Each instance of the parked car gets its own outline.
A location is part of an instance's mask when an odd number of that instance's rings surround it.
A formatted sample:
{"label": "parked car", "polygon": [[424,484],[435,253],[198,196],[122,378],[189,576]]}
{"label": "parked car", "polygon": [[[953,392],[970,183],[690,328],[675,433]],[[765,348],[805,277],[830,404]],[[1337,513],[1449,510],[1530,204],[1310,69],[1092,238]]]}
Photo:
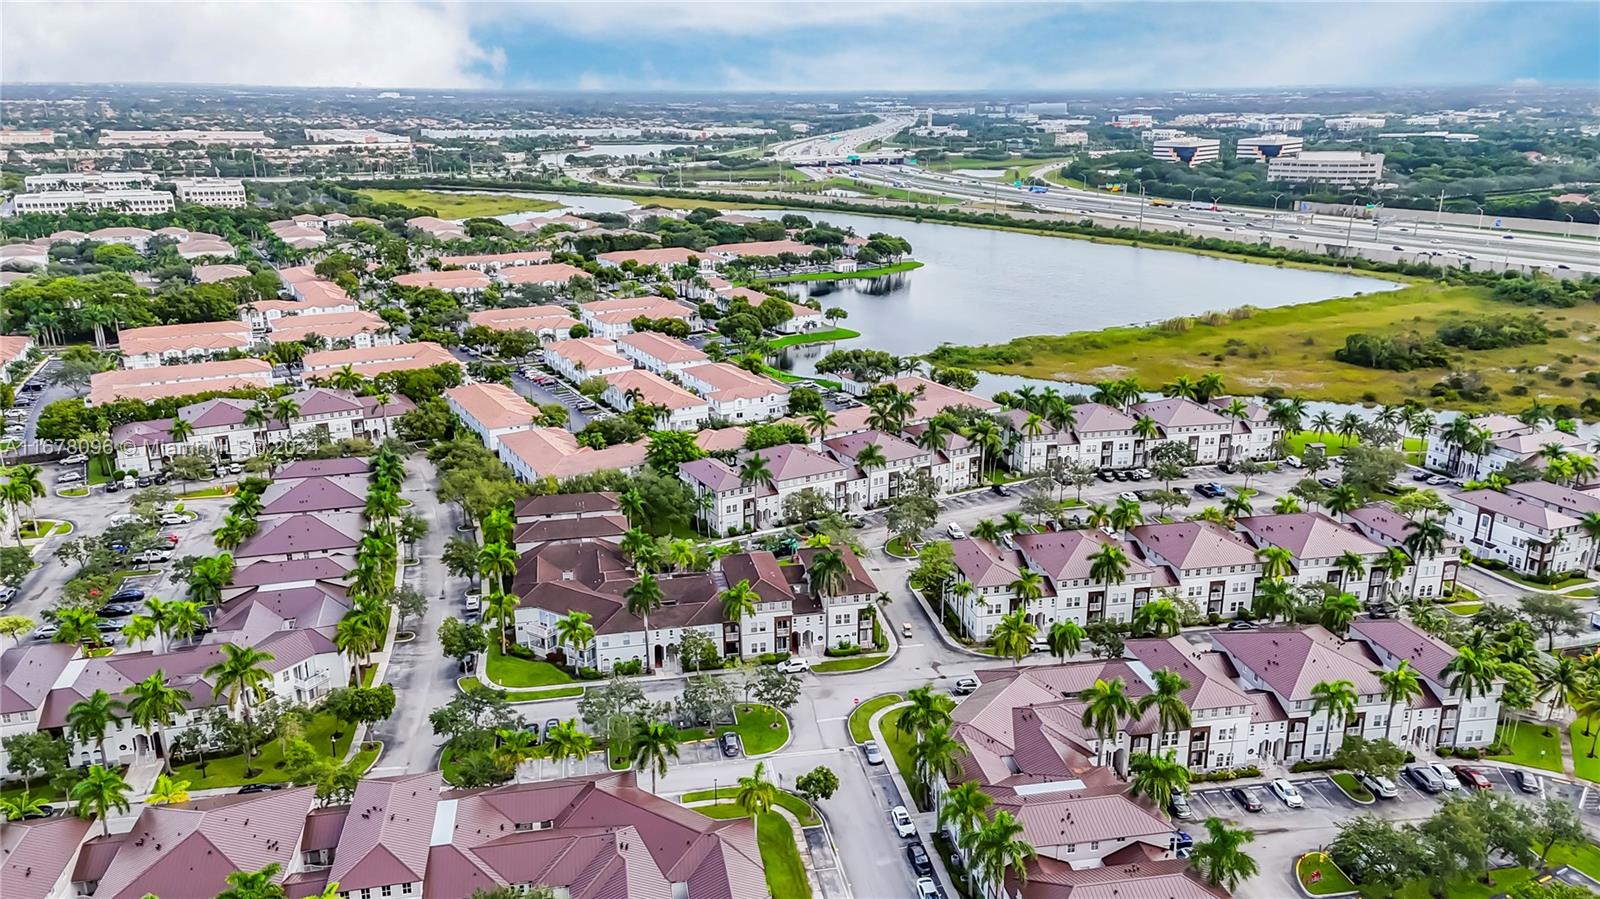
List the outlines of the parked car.
{"label": "parked car", "polygon": [[108,601],[112,603],[128,603],[143,601],[146,595],[142,589],[131,587],[125,587],[116,591],[110,596]]}
{"label": "parked car", "polygon": [[1428,765],[1417,764],[1405,767],[1404,773],[1418,788],[1429,794],[1437,794],[1442,792],[1445,788],[1443,779]]}
{"label": "parked car", "polygon": [[97,614],[103,618],[109,618],[128,617],[135,613],[136,607],[131,604],[125,603],[110,603],[100,608]]}
{"label": "parked car", "polygon": [[1292,454],[1284,457],[1282,463],[1286,466],[1296,469],[1300,469],[1304,467],[1303,461],[1297,456]]}
{"label": "parked car", "polygon": [[1485,774],[1480,770],[1467,765],[1458,764],[1450,767],[1450,769],[1462,785],[1473,790],[1488,790],[1493,787]]}
{"label": "parked car", "polygon": [[915,899],[942,899],[942,895],[936,882],[930,877],[920,877],[916,883],[916,895]]}
{"label": "parked car", "polygon": [[39,627],[33,632],[32,637],[35,640],[48,640],[53,639],[58,630],[57,626],[53,624],[44,624]]}
{"label": "parked car", "polygon": [[876,766],[884,764],[884,758],[880,749],[875,741],[870,741],[863,745],[863,750],[866,761],[870,765]]}
{"label": "parked car", "polygon": [[77,453],[61,458],[60,463],[66,465],[73,465],[84,464],[89,460],[87,454]]}
{"label": "parked car", "polygon": [[1142,467],[1134,470],[1133,474],[1136,480],[1148,480],[1153,477],[1153,473],[1150,469]]}
{"label": "parked car", "polygon": [[173,554],[172,550],[152,549],[138,553],[133,556],[133,561],[144,563],[160,563],[168,561],[172,558]]}
{"label": "parked car", "polygon": [[1102,482],[1110,482],[1114,479],[1111,473],[1107,470],[1102,469],[1097,471],[1096,475]]}
{"label": "parked car", "polygon": [[1004,497],[1008,497],[1012,495],[1011,489],[1006,484],[994,484],[991,488],[992,492]]}
{"label": "parked car", "polygon": [[891,811],[891,819],[896,833],[903,838],[914,838],[917,834],[915,826],[906,808],[902,805],[897,805]]}
{"label": "parked car", "polygon": [[1254,630],[1258,628],[1254,622],[1242,619],[1236,619],[1231,621],[1226,625],[1226,629],[1239,631],[1246,630]]}
{"label": "parked car", "polygon": [[467,611],[475,611],[479,609],[481,603],[482,595],[478,593],[469,593],[464,596],[464,606]]}
{"label": "parked car", "polygon": [[719,738],[719,745],[724,756],[728,758],[739,758],[743,753],[742,741],[738,733],[731,731],[723,733]]}
{"label": "parked car", "polygon": [[166,526],[188,525],[192,520],[188,515],[175,513],[165,513],[159,518],[159,523]]}
{"label": "parked car", "polygon": [[791,658],[778,663],[776,667],[780,673],[789,674],[801,673],[810,671],[811,667],[809,660],[798,658]]}
{"label": "parked car", "polygon": [[975,678],[969,677],[963,677],[956,680],[951,692],[956,695],[968,695],[976,691],[979,687],[979,683]]}
{"label": "parked car", "polygon": [[1429,766],[1442,783],[1445,790],[1449,792],[1461,791],[1461,785],[1454,774],[1443,763],[1433,762]]}
{"label": "parked car", "polygon": [[1118,495],[1118,499],[1136,503],[1140,501],[1140,497],[1135,493],[1131,491],[1124,491]]}
{"label": "parked car", "polygon": [[1304,799],[1294,784],[1286,779],[1279,778],[1270,782],[1270,789],[1283,803],[1287,808],[1304,808]]}
{"label": "parked car", "polygon": [[66,471],[57,475],[56,480],[57,484],[69,484],[81,482],[85,479],[83,473],[76,471]]}
{"label": "parked car", "polygon": [[1387,799],[1395,799],[1398,795],[1397,787],[1391,780],[1381,775],[1373,775],[1362,773],[1355,775],[1359,784],[1377,797]]}
{"label": "parked car", "polygon": [[933,874],[933,867],[930,859],[921,842],[909,844],[906,848],[906,854],[913,871],[918,875],[925,876]]}
{"label": "parked car", "polygon": [[951,540],[960,540],[965,538],[965,534],[962,528],[956,522],[950,522],[947,526],[946,531]]}
{"label": "parked car", "polygon": [[1417,470],[1412,475],[1412,480],[1418,482],[1425,482],[1432,476],[1427,470]]}
{"label": "parked car", "polygon": [[0,609],[3,609],[17,594],[17,588],[9,585],[0,585]]}
{"label": "parked car", "polygon": [[1332,489],[1338,487],[1341,482],[1337,479],[1329,476],[1318,478],[1318,483],[1326,489]]}
{"label": "parked car", "polygon": [[1211,482],[1204,484],[1196,485],[1195,491],[1202,496],[1208,498],[1218,498],[1226,495],[1227,491],[1219,484],[1215,482]]}
{"label": "parked car", "polygon": [[1529,795],[1542,796],[1544,792],[1543,783],[1539,776],[1528,771],[1519,768],[1512,771],[1512,781],[1518,790]]}
{"label": "parked car", "polygon": [[236,794],[250,794],[274,791],[286,788],[291,785],[285,782],[278,783],[261,783],[249,784],[239,789]]}
{"label": "parked car", "polygon": [[1179,820],[1194,820],[1194,814],[1186,794],[1182,793],[1176,793],[1171,796],[1170,810],[1173,817]]}
{"label": "parked car", "polygon": [[1229,796],[1251,813],[1258,813],[1262,811],[1264,806],[1254,788],[1236,786],[1229,789]]}
{"label": "parked car", "polygon": [[48,804],[41,804],[34,810],[30,810],[22,815],[23,820],[37,820],[47,818],[55,815],[57,811],[55,806]]}

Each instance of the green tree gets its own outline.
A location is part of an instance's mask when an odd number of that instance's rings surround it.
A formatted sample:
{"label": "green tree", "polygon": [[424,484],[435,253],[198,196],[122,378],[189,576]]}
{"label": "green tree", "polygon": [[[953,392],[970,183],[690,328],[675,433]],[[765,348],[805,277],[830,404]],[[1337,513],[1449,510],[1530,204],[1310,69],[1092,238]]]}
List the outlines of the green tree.
{"label": "green tree", "polygon": [[110,766],[104,743],[107,733],[115,727],[126,707],[122,701],[114,698],[103,689],[96,689],[92,694],[74,703],[68,708],[65,720],[67,732],[77,741],[95,744],[105,766]]}
{"label": "green tree", "polygon": [[1094,684],[1080,692],[1079,698],[1086,704],[1080,716],[1080,723],[1094,732],[1100,740],[1097,750],[1097,764],[1106,764],[1107,744],[1114,750],[1123,719],[1130,719],[1136,716],[1136,706],[1127,694],[1125,682],[1119,677],[1108,680],[1097,678]]}
{"label": "green tree", "polygon": [[1190,782],[1190,775],[1187,767],[1176,761],[1174,750],[1161,755],[1135,753],[1130,760],[1130,789],[1133,794],[1147,796],[1158,809],[1166,809],[1170,807],[1173,795],[1186,792]]}
{"label": "green tree", "polygon": [[213,698],[224,699],[230,710],[242,711],[246,725],[244,747],[245,775],[248,780],[260,772],[251,764],[255,754],[250,735],[253,731],[251,705],[265,700],[268,694],[267,686],[272,675],[265,666],[275,658],[272,653],[228,643],[221,645],[222,658],[205,670],[205,677],[213,682]]}
{"label": "green tree", "polygon": [[1312,702],[1311,711],[1314,716],[1318,711],[1325,713],[1326,719],[1325,737],[1322,758],[1328,758],[1331,736],[1335,729],[1343,731],[1348,720],[1354,713],[1357,702],[1357,695],[1353,683],[1347,680],[1341,680],[1319,682],[1311,687]]}
{"label": "green tree", "polygon": [[92,815],[98,817],[102,826],[102,836],[109,837],[109,822],[107,816],[110,811],[126,812],[131,808],[127,798],[131,788],[119,772],[100,765],[93,765],[70,790],[69,798],[76,804],[76,812],[80,818],[88,818]]}
{"label": "green tree", "polygon": [[651,772],[652,793],[656,792],[657,776],[667,773],[669,759],[677,759],[679,755],[679,737],[675,728],[664,722],[641,721],[636,722],[630,742],[630,754],[634,770],[642,773],[647,770]]}
{"label": "green tree", "polygon": [[1206,881],[1213,886],[1222,886],[1231,892],[1236,890],[1239,884],[1257,873],[1259,865],[1243,848],[1255,839],[1255,834],[1246,828],[1231,828],[1218,818],[1212,817],[1204,821],[1208,837],[1195,845],[1191,860]]}
{"label": "green tree", "polygon": [[1037,633],[1037,627],[1028,618],[1025,609],[1019,609],[1001,617],[991,634],[991,643],[997,655],[1019,662],[1031,649],[1032,642]]}
{"label": "green tree", "polygon": [[[130,697],[126,706],[130,720],[150,737],[154,746],[155,730],[170,728],[192,698],[190,691],[168,685],[163,671],[158,669],[148,677],[128,687],[124,693]],[[170,771],[170,751],[163,754],[163,769]]]}
{"label": "green tree", "polygon": [[739,777],[735,799],[736,803],[753,819],[770,812],[776,800],[778,789],[766,776],[765,762],[758,762],[751,776]]}

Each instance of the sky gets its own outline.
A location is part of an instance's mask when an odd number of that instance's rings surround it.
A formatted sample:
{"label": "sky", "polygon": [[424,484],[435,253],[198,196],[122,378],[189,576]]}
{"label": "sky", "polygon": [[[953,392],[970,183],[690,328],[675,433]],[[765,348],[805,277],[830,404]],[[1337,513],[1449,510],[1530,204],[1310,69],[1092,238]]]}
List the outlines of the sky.
{"label": "sky", "polygon": [[100,2],[0,0],[0,82],[146,82],[329,87],[644,91],[663,90],[849,92],[1239,89],[1302,86],[1496,85],[1521,83],[1600,83],[1600,17],[1593,2],[1383,2],[1261,2],[955,3],[711,2],[443,3],[412,0],[283,0],[279,2]]}

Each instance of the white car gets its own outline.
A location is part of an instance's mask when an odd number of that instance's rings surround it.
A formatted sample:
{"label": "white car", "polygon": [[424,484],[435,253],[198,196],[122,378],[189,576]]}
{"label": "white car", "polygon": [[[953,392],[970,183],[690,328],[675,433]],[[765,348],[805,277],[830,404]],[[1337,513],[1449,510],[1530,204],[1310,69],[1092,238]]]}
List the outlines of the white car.
{"label": "white car", "polygon": [[0,585],[0,609],[3,609],[17,594],[17,588],[9,585]]}
{"label": "white car", "polygon": [[932,878],[926,877],[920,877],[916,883],[916,899],[941,899],[941,894],[938,885]]}
{"label": "white car", "polygon": [[77,483],[83,481],[84,477],[83,473],[75,471],[67,471],[59,474],[56,479],[57,484],[64,484]]}
{"label": "white car", "polygon": [[810,671],[811,666],[809,661],[805,659],[791,658],[778,663],[776,667],[779,672],[785,674],[790,674],[801,673]]}
{"label": "white car", "polygon": [[467,593],[464,598],[464,602],[465,608],[469,611],[474,611],[479,610],[482,598],[482,595],[478,593]]}
{"label": "white car", "polygon": [[870,765],[875,766],[884,765],[884,758],[880,749],[875,741],[870,741],[864,744],[863,750],[866,762]]}
{"label": "white car", "polygon": [[895,829],[898,835],[903,838],[914,838],[917,833],[915,826],[905,806],[895,806],[891,812],[891,818]]}
{"label": "white car", "polygon": [[965,534],[962,528],[956,522],[952,522],[947,525],[946,531],[951,540],[960,540],[965,538]]}
{"label": "white car", "polygon": [[1362,773],[1357,775],[1358,782],[1377,797],[1385,799],[1395,799],[1398,795],[1397,788],[1393,781],[1382,775],[1370,775]]}
{"label": "white car", "polygon": [[1272,781],[1270,787],[1273,793],[1289,808],[1304,808],[1304,799],[1294,784],[1286,779],[1280,778]]}
{"label": "white car", "polygon": [[187,515],[175,513],[166,513],[161,516],[159,520],[162,525],[185,525],[191,523],[191,518]]}
{"label": "white car", "polygon": [[1430,764],[1430,766],[1443,783],[1446,792],[1460,791],[1462,787],[1455,773],[1443,764],[1438,762]]}
{"label": "white car", "polygon": [[1119,494],[1119,499],[1125,501],[1135,503],[1140,502],[1140,499],[1136,493],[1131,491],[1125,491]]}
{"label": "white car", "polygon": [[1285,466],[1296,469],[1300,469],[1304,467],[1304,463],[1298,456],[1292,455],[1286,455],[1282,461]]}
{"label": "white car", "polygon": [[83,464],[87,462],[88,458],[86,454],[79,453],[66,456],[60,460],[61,464],[72,465],[79,464]]}

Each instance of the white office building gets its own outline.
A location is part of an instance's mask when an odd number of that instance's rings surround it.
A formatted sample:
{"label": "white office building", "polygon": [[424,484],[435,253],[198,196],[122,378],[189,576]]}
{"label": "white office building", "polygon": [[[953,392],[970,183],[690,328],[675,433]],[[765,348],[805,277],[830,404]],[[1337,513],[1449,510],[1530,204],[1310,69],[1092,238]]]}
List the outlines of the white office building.
{"label": "white office building", "polygon": [[1280,157],[1269,160],[1268,181],[1313,182],[1346,185],[1375,183],[1382,178],[1384,154],[1355,151],[1311,151],[1288,157]]}
{"label": "white office building", "polygon": [[24,177],[24,188],[29,193],[63,190],[81,191],[90,189],[117,190],[148,188],[157,182],[156,174],[145,172],[79,172],[75,173],[31,175]]}
{"label": "white office building", "polygon": [[235,179],[209,178],[182,179],[174,182],[178,201],[187,204],[231,208],[244,208],[247,202],[246,193],[242,181]]}
{"label": "white office building", "polygon": [[1154,141],[1152,145],[1152,155],[1159,160],[1191,166],[1195,166],[1216,161],[1220,158],[1221,144],[1217,139],[1182,137]]}
{"label": "white office building", "polygon": [[1387,123],[1387,118],[1379,116],[1351,116],[1330,118],[1324,119],[1324,125],[1329,131],[1342,132],[1382,129]]}
{"label": "white office building", "polygon": [[39,193],[17,194],[12,204],[17,213],[44,213],[57,214],[76,209],[124,211],[133,214],[145,215],[169,212],[174,209],[174,199],[171,193],[146,189],[126,189],[122,190],[52,190]]}
{"label": "white office building", "polygon": [[1303,138],[1290,136],[1286,134],[1269,134],[1257,137],[1243,138],[1238,141],[1236,147],[1236,156],[1240,159],[1256,161],[1268,161],[1279,158],[1298,156],[1303,152]]}

